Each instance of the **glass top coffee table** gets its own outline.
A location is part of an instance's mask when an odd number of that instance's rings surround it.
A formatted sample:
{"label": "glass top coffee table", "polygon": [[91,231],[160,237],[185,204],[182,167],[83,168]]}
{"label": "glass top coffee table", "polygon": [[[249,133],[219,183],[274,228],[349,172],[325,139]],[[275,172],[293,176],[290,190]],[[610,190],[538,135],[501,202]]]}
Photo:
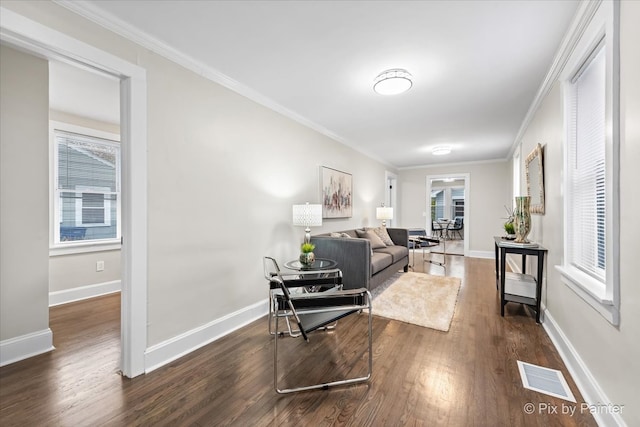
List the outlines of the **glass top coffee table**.
{"label": "glass top coffee table", "polygon": [[298,260],[294,260],[285,262],[284,266],[288,269],[298,271],[302,271],[306,272],[317,271],[328,272],[328,270],[336,269],[337,262],[333,260],[321,258],[316,258],[314,262],[310,265],[303,264]]}

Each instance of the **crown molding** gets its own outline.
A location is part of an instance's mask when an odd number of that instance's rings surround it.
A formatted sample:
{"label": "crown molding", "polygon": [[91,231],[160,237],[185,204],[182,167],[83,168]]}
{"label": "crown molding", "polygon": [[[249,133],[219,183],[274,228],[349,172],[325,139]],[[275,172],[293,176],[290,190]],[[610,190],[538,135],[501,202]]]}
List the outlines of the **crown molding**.
{"label": "crown molding", "polygon": [[190,56],[183,53],[145,32],[126,22],[112,14],[101,9],[94,4],[84,0],[51,0],[55,3],[110,31],[147,49],[207,79],[223,86],[255,102],[321,134],[389,167],[397,167],[385,160],[357,146],[341,136],[336,134],[323,126],[286,108],[270,98],[237,81],[214,68]]}
{"label": "crown molding", "polygon": [[[498,163],[502,163],[507,162],[510,158],[497,158],[495,159],[481,160],[462,162],[442,163],[426,164],[414,166],[400,167],[397,169],[401,171],[404,170],[427,169],[445,167],[454,167],[476,165],[489,164]],[[454,174],[445,174],[448,175],[456,175]]]}
{"label": "crown molding", "polygon": [[580,3],[573,20],[562,41],[559,48],[554,57],[552,64],[535,96],[533,101],[528,110],[506,158],[511,159],[516,149],[543,101],[548,94],[564,68],[569,58],[585,30],[603,1],[614,1],[612,0],[587,0]]}

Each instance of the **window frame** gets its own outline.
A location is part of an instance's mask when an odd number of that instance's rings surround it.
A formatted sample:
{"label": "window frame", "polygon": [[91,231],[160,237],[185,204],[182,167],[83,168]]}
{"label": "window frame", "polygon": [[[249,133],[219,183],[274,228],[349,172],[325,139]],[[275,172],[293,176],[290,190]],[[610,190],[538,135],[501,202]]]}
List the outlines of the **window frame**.
{"label": "window frame", "polygon": [[[56,131],[68,132],[106,140],[115,144],[120,144],[120,135],[113,133],[58,121],[50,120],[49,125],[50,181],[49,185],[50,191],[50,225],[49,242],[50,248],[49,252],[50,256],[57,256],[70,254],[117,250],[121,248],[121,179],[121,153],[116,166],[116,172],[118,176],[118,185],[116,209],[117,215],[116,221],[117,227],[116,238],[76,241],[60,241],[57,231],[61,217],[61,205],[59,201],[57,188],[58,166],[58,153],[55,135]],[[89,187],[78,186],[74,191],[82,191],[90,188]],[[82,227],[92,227],[101,226],[100,224],[83,224]],[[110,204],[105,203],[105,208]],[[119,146],[120,152],[123,148]]]}
{"label": "window frame", "polygon": [[589,60],[593,60],[593,53],[604,38],[605,68],[605,194],[607,195],[605,203],[606,214],[605,225],[607,231],[605,244],[606,276],[603,282],[570,264],[569,251],[569,212],[571,208],[568,197],[563,196],[564,210],[563,220],[564,236],[564,245],[562,263],[556,266],[564,283],[613,325],[619,325],[620,294],[619,259],[620,246],[619,213],[619,125],[620,121],[619,64],[619,2],[604,0],[598,7],[575,46],[560,76],[563,89],[564,121],[563,156],[564,163],[563,184],[563,194],[566,195],[569,188],[569,155],[571,128],[569,122],[572,101],[573,79]]}

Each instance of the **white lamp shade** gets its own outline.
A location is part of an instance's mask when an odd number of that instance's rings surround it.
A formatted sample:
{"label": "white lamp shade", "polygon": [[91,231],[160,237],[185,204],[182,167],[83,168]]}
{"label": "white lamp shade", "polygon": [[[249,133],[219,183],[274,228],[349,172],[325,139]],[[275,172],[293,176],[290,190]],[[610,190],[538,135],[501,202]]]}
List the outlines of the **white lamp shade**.
{"label": "white lamp shade", "polygon": [[393,219],[393,208],[391,207],[377,207],[376,210],[376,218],[380,220],[389,220]]}
{"label": "white lamp shade", "polygon": [[311,204],[307,203],[303,205],[293,205],[292,213],[293,217],[293,225],[298,226],[310,227],[317,226],[322,226],[322,205],[318,204]]}

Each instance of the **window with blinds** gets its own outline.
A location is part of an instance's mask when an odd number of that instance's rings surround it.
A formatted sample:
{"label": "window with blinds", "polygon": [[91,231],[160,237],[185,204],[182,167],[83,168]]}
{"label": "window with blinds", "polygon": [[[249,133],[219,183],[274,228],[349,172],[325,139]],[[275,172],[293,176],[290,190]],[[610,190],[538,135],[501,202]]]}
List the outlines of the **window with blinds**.
{"label": "window with blinds", "polygon": [[567,160],[568,200],[568,253],[571,264],[602,282],[606,281],[606,255],[605,251],[606,235],[605,148],[606,56],[602,40],[570,82],[569,96]]}
{"label": "window with blinds", "polygon": [[80,241],[95,241],[116,240],[120,238],[120,144],[114,141],[57,130],[54,132],[55,170],[55,223],[57,227],[54,238],[55,244],[68,244]]}
{"label": "window with blinds", "polygon": [[620,81],[619,28],[620,6],[618,2],[589,3],[589,20],[568,57],[559,79],[563,87],[565,137],[563,146],[564,166],[563,172],[564,242],[562,264],[555,266],[561,275],[561,281],[612,324],[617,325],[620,319],[620,198],[619,183],[620,129]]}
{"label": "window with blinds", "polygon": [[451,191],[452,204],[451,209],[451,219],[458,217],[464,217],[464,213],[465,197],[464,188],[452,188]]}

